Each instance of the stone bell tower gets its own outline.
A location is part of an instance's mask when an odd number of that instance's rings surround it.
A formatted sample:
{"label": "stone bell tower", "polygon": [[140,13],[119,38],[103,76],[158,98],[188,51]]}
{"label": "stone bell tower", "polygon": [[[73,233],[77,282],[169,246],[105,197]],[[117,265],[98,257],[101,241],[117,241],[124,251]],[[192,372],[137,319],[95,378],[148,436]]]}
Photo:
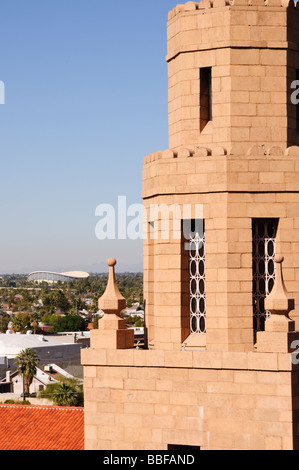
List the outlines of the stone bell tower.
{"label": "stone bell tower", "polygon": [[291,100],[293,82],[299,78],[299,6],[291,0],[204,0],[176,6],[168,15],[169,118],[169,148],[145,156],[143,170],[144,232],[144,284],[146,343],[143,349],[134,347],[134,339],[118,315],[125,302],[114,285],[114,260],[110,260],[111,281],[99,305],[107,313],[100,328],[92,333],[90,348],[83,350],[85,413],[85,446],[87,450],[183,450],[193,453],[197,449],[282,450],[299,449],[299,349],[299,116],[298,107]]}
{"label": "stone bell tower", "polygon": [[170,12],[168,24],[168,51],[167,56],[169,75],[169,145],[171,149],[205,147],[211,149],[221,145],[229,152],[247,152],[251,145],[257,143],[268,148],[274,146],[287,147],[299,144],[298,126],[296,108],[290,102],[291,83],[298,78],[299,53],[298,48],[298,9],[280,0],[252,0],[250,7],[247,0],[237,0],[232,3],[228,0],[203,0],[199,3],[189,2],[185,5],[179,5]]}
{"label": "stone bell tower", "polygon": [[[299,118],[298,107],[292,104],[293,83],[299,75],[299,8],[292,2],[277,0],[213,0],[204,0],[176,6],[168,15],[169,122],[169,149],[145,157],[143,179],[143,195],[147,216],[145,251],[145,297],[147,301],[147,321],[150,345],[164,349],[179,349],[184,346],[223,350],[254,350],[257,331],[262,330],[269,312],[265,310],[264,301],[274,285],[276,265],[273,258],[277,252],[285,256],[284,268],[289,287],[299,302],[298,266],[299,217]],[[179,222],[187,218],[202,225],[201,233],[194,232],[186,235],[192,249],[187,253],[177,235]],[[169,214],[176,227],[166,241],[163,225]],[[189,215],[185,216],[183,209],[189,206]],[[158,209],[163,206],[170,209],[166,212]]]}

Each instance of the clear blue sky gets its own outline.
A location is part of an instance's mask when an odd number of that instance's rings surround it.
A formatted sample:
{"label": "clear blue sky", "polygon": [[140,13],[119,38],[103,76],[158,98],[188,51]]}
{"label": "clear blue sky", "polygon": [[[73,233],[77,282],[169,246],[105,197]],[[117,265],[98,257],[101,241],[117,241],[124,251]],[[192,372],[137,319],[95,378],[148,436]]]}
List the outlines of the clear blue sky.
{"label": "clear blue sky", "polygon": [[1,219],[0,242],[0,273],[20,273],[38,269],[67,269],[79,267],[91,270],[111,256],[117,257],[117,269],[121,271],[131,265],[142,265],[142,241],[99,241],[95,235],[96,218],[95,209],[101,203],[116,204],[118,195],[127,196],[128,204],[141,202],[143,157],[149,153],[168,147],[167,99],[166,28],[168,11],[180,2],[173,0],[116,0],[112,1],[92,0],[2,0],[0,12],[0,79],[5,85],[5,104],[0,106],[0,213]]}

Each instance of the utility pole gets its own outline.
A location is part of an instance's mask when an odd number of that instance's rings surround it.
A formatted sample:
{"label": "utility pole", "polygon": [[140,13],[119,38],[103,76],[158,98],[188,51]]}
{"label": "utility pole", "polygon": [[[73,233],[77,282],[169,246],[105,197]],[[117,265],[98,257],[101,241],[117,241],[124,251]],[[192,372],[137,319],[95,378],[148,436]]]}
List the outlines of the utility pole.
{"label": "utility pole", "polygon": [[23,401],[25,401],[25,382],[24,378],[25,364],[21,364],[19,368],[19,369],[22,373],[22,377],[23,391]]}

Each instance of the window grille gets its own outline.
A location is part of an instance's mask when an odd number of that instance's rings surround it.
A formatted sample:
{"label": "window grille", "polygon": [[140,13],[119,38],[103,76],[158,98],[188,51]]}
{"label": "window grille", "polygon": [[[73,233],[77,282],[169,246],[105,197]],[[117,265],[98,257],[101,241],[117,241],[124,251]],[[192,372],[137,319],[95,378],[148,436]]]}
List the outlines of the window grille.
{"label": "window grille", "polygon": [[265,298],[271,293],[275,280],[275,264],[274,260],[276,253],[276,236],[278,225],[278,219],[253,219],[252,229],[253,231],[253,321],[254,331],[264,331],[265,323],[266,319],[270,317],[270,312],[266,311],[264,304]]}
{"label": "window grille", "polygon": [[189,283],[190,305],[190,329],[191,333],[196,333],[198,334],[206,332],[206,295],[205,272],[205,237],[204,222],[201,220],[199,224],[194,223],[195,229],[190,233],[189,242]]}

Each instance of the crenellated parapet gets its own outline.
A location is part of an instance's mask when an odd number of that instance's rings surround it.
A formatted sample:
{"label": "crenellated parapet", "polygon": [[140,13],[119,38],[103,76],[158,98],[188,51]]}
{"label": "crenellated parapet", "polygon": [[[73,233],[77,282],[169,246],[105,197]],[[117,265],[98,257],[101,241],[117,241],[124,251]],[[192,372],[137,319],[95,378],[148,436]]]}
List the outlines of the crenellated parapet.
{"label": "crenellated parapet", "polygon": [[155,152],[145,157],[143,171],[143,198],[146,199],[150,197],[168,194],[204,193],[223,192],[239,192],[292,191],[299,192],[299,147],[294,146],[284,149],[278,146],[266,147],[262,145],[253,145],[246,154],[241,155],[232,149],[228,151],[223,147],[219,146],[212,149],[204,147],[184,148],[177,150],[170,149]]}
{"label": "crenellated parapet", "polygon": [[251,7],[251,6],[266,7],[299,8],[296,1],[295,3],[294,0],[213,0],[203,0],[200,2],[194,2],[190,1],[184,4],[178,4],[169,12],[168,16],[168,20],[170,20],[180,13],[188,12],[198,10],[204,10],[212,8],[219,8],[227,6],[234,7],[246,6]]}
{"label": "crenellated parapet", "polygon": [[162,151],[157,151],[153,153],[146,156],[144,160],[144,164],[150,163],[162,159],[180,158],[195,157],[200,157],[212,155],[226,155],[227,151],[222,147],[216,147],[212,150],[208,148],[202,147],[197,147],[194,149],[186,148],[182,148],[178,150],[173,149],[169,149]]}
{"label": "crenellated parapet", "polygon": [[[279,45],[285,48],[287,43],[294,41],[288,36],[285,26],[287,14],[290,10],[294,18],[290,19],[295,29],[299,29],[298,15],[299,9],[298,3],[291,0],[211,0],[203,0],[199,2],[189,2],[177,5],[168,15],[168,47],[167,60],[170,61],[180,53],[198,50],[209,50],[211,46],[224,47],[235,46],[252,47],[266,47],[275,48]],[[253,15],[256,11],[259,15]]]}
{"label": "crenellated parapet", "polygon": [[[220,156],[229,155],[235,155],[234,149],[232,149],[228,152],[224,147],[216,147],[213,149],[198,146],[192,149],[188,148],[182,148],[178,150],[173,149],[169,149],[162,151],[157,151],[145,156],[144,161],[144,165],[163,159],[170,159],[194,157]],[[267,156],[265,155],[274,156],[290,156],[299,157],[299,146],[293,146],[289,147],[284,150],[283,148],[276,146],[271,147],[266,149],[266,147],[262,145],[257,145],[250,147],[247,153],[247,156]]]}

